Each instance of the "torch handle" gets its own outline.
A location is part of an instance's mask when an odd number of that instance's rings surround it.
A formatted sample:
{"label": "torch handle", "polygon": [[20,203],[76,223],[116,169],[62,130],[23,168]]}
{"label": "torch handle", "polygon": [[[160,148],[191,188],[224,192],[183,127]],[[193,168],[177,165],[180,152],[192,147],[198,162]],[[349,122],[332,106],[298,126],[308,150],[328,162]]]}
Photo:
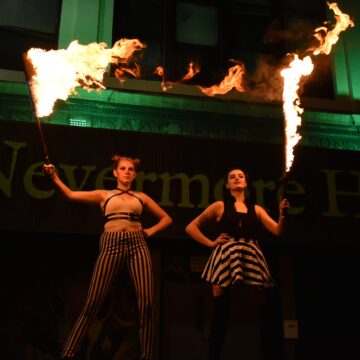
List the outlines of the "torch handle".
{"label": "torch handle", "polygon": [[[284,173],[280,179],[281,184],[282,188],[281,200],[285,198],[287,198],[287,187],[288,179],[287,174],[285,171]],[[285,218],[287,216],[288,210],[287,208],[284,208],[282,217]]]}
{"label": "torch handle", "polygon": [[45,164],[49,164],[50,162],[49,158],[48,151],[44,135],[40,119],[39,117],[36,117],[37,126],[39,131],[40,136],[40,140],[44,156],[44,160]]}

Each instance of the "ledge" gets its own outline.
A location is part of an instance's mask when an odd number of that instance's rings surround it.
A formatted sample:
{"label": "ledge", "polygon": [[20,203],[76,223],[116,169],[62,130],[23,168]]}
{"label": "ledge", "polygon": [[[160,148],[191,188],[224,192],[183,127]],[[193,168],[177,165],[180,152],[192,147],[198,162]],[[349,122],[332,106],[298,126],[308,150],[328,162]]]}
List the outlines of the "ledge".
{"label": "ledge", "polygon": [[[158,81],[128,80],[122,86],[117,79],[105,78],[107,89],[89,92],[81,88],[77,89],[77,94],[69,96],[66,101],[59,101],[55,105],[53,114],[41,120],[55,124],[136,131],[144,131],[152,133],[161,133],[229,139],[244,141],[278,143],[282,142],[283,122],[282,103],[276,102],[267,103],[244,93],[232,91],[225,95],[210,97],[204,94],[193,85],[178,85],[165,92],[161,90],[161,85]],[[344,99],[337,101],[304,98],[301,103],[304,110],[300,132],[303,145],[360,151],[360,111],[359,102]],[[0,81],[0,120],[34,121],[27,85],[21,78],[21,73],[16,75],[19,81]],[[11,72],[10,77],[15,75]]]}

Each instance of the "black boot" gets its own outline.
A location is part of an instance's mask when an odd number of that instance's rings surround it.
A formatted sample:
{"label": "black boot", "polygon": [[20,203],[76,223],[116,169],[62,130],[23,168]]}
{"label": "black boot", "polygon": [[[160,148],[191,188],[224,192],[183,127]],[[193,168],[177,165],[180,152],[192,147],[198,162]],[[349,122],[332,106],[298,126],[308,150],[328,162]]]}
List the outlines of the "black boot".
{"label": "black boot", "polygon": [[221,295],[213,298],[213,317],[210,330],[209,343],[209,360],[219,360],[221,357],[221,353],[225,337],[225,335],[228,325],[229,297],[228,292],[225,292]]}

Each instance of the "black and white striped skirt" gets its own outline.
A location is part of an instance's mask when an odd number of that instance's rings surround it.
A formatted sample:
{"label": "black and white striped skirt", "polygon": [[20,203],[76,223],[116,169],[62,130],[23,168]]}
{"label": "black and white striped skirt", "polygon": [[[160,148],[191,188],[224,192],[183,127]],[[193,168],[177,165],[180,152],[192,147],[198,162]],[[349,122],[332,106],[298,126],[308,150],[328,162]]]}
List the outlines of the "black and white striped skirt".
{"label": "black and white striped skirt", "polygon": [[252,240],[246,240],[242,238],[238,240],[230,240],[223,244],[219,244],[212,252],[202,274],[202,278],[211,283],[226,287],[240,283],[262,287],[273,287],[275,283],[272,277],[264,256],[256,241]]}

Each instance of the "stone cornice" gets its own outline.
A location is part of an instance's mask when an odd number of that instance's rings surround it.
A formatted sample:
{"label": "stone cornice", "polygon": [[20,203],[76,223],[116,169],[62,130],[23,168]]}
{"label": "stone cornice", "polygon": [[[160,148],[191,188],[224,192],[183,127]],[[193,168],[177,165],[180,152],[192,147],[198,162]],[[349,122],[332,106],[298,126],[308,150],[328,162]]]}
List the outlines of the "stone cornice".
{"label": "stone cornice", "polygon": [[[255,142],[281,143],[283,138],[283,117],[281,103],[262,103],[253,99],[246,98],[244,94],[231,94],[223,98],[211,98],[203,96],[187,96],[171,93],[157,92],[148,85],[147,92],[136,92],[131,89],[110,89],[89,92],[78,88],[78,93],[69,97],[66,102],[60,101],[55,105],[53,114],[41,120],[49,123],[67,125],[79,125],[97,128],[102,128],[193,136]],[[302,119],[302,125],[299,131],[302,137],[301,145],[338,149],[360,151],[360,116],[358,110],[359,105],[355,102],[338,102],[337,107],[342,111],[335,111],[335,102],[319,102],[316,110],[316,102],[312,99],[304,99],[303,104],[305,110]],[[24,83],[0,82],[0,120],[34,121],[33,113],[27,87]]]}

